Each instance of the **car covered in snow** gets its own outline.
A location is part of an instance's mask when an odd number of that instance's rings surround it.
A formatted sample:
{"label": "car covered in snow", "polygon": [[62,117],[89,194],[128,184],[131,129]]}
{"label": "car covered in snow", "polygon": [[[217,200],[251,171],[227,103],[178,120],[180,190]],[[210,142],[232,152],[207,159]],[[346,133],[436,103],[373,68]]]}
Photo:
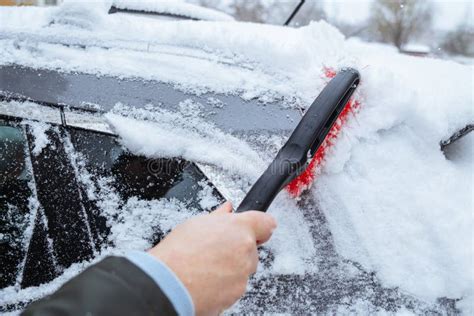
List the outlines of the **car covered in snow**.
{"label": "car covered in snow", "polygon": [[[47,295],[91,264],[108,255],[150,248],[178,223],[194,215],[211,210],[228,198],[236,206],[274,157],[311,104],[333,75],[346,65],[360,70],[362,79],[353,108],[314,173],[314,181],[304,193],[296,198],[284,190],[269,209],[280,224],[271,241],[260,249],[261,263],[244,297],[229,310],[229,314],[372,314],[383,313],[446,314],[469,313],[472,309],[473,290],[472,255],[472,133],[444,152],[440,149],[472,128],[472,67],[439,60],[414,58],[344,37],[324,21],[297,28],[241,23],[207,12],[209,19],[140,4],[117,1],[113,3],[66,3],[58,8],[0,8],[0,51],[0,312],[18,312],[31,302]],[[162,12],[190,17],[184,20],[150,19],[147,14],[129,14],[125,11]]]}

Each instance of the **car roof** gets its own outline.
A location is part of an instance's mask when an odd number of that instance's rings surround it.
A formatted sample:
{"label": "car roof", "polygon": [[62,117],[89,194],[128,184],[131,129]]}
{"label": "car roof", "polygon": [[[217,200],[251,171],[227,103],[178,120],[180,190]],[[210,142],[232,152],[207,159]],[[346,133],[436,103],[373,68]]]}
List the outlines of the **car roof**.
{"label": "car roof", "polygon": [[259,132],[280,133],[288,133],[295,127],[301,117],[301,112],[297,109],[283,108],[277,102],[264,104],[256,100],[244,100],[238,96],[212,93],[206,93],[198,95],[181,91],[168,84],[162,82],[139,79],[122,79],[110,76],[98,76],[82,73],[68,73],[51,70],[36,69],[17,65],[0,66],[0,97],[21,99],[54,105],[61,105],[80,110],[105,112],[111,110],[118,102],[131,107],[143,108],[147,105],[153,104],[163,109],[175,111],[179,109],[179,103],[188,100],[202,104],[204,118],[223,130],[238,133],[254,133]]}

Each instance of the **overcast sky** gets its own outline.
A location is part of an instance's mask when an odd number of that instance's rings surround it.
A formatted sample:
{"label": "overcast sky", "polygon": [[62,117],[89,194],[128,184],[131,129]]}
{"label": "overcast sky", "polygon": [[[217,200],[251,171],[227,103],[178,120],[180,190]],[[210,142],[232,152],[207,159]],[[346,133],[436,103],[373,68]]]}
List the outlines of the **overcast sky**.
{"label": "overcast sky", "polygon": [[[433,1],[435,10],[434,19],[434,27],[445,30],[453,29],[464,21],[467,21],[472,26],[474,26],[473,20],[473,13],[474,7],[471,0],[455,0],[451,1],[447,0],[443,1],[435,0]],[[367,19],[370,11],[370,6],[371,0],[324,0],[325,8],[329,16],[349,22],[358,22]],[[425,0],[417,0],[421,2]]]}

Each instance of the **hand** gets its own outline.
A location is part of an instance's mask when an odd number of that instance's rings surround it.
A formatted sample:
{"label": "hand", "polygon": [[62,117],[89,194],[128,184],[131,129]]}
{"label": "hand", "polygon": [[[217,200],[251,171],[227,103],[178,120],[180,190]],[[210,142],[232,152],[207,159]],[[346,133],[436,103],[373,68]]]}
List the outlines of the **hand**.
{"label": "hand", "polygon": [[232,213],[232,203],[226,202],[211,214],[201,215],[188,220],[178,226],[156,246],[148,252],[163,262],[172,269],[187,288],[193,300],[197,315],[216,315],[236,302],[245,292],[249,276],[256,271],[258,263],[257,245],[261,244],[269,240],[276,226],[276,222],[271,215],[257,211],[252,211],[236,214]]}

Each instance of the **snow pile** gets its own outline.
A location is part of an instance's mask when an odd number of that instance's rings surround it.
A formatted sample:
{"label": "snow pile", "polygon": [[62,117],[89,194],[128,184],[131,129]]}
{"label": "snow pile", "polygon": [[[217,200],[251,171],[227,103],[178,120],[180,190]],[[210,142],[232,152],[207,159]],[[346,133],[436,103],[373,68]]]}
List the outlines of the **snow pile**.
{"label": "snow pile", "polygon": [[22,6],[20,10],[18,7],[12,6],[0,6],[0,31],[4,31],[10,28],[17,30],[22,29],[30,31],[34,29],[39,29],[47,26],[50,21],[50,17],[53,10],[49,7],[26,6]]}
{"label": "snow pile", "polygon": [[[120,135],[122,144],[134,153],[154,158],[163,157],[167,158],[180,157],[190,161],[198,162],[217,166],[232,174],[244,176],[253,180],[264,170],[265,166],[258,154],[246,143],[216,128],[211,124],[198,117],[188,117],[181,114],[158,109],[154,112],[145,111],[137,109],[126,112],[129,117],[125,117],[111,113],[105,115],[116,133]],[[245,153],[245,160],[242,159],[242,153]]]}
{"label": "snow pile", "polygon": [[465,148],[471,163],[461,163],[447,160],[439,148],[439,141],[473,120],[472,69],[452,63],[435,60],[411,58],[395,54],[383,55],[356,45],[353,50],[355,54],[367,54],[367,68],[362,70],[363,83],[360,93],[363,98],[362,109],[347,127],[336,144],[313,193],[319,200],[330,223],[337,247],[340,253],[376,271],[386,285],[397,286],[426,300],[434,300],[438,297],[464,297],[466,301],[472,300],[474,279],[472,230],[474,225],[472,196],[473,184],[472,145]]}
{"label": "snow pile", "polygon": [[52,16],[50,23],[60,27],[75,27],[90,30],[96,29],[104,24],[107,12],[110,5],[105,1],[93,1],[85,3],[80,1],[72,0],[65,0],[62,4]]}
{"label": "snow pile", "polygon": [[120,9],[125,9],[149,12],[161,13],[192,18],[193,19],[213,21],[232,21],[235,19],[227,14],[218,11],[184,2],[185,1],[171,0],[151,0],[141,1],[119,0],[113,0],[113,6]]}

